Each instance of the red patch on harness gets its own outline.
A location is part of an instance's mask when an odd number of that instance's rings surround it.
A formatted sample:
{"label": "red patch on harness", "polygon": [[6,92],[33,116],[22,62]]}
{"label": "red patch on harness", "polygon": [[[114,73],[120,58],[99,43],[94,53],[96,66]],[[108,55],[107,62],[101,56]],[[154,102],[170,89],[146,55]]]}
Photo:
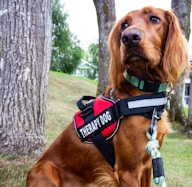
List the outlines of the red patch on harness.
{"label": "red patch on harness", "polygon": [[119,125],[119,121],[114,115],[113,109],[114,101],[101,95],[94,100],[93,100],[91,104],[89,102],[89,106],[84,109],[77,112],[74,116],[74,126],[77,134],[82,140],[83,141],[89,143],[93,143],[92,141],[92,137],[99,133],[101,133],[103,137],[107,140],[108,140],[113,137],[116,133],[118,129]]}

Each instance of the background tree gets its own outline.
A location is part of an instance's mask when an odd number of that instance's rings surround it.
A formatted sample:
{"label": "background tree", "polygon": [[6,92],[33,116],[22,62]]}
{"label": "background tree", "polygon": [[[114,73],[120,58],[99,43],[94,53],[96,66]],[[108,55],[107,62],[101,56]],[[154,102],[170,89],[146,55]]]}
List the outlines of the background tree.
{"label": "background tree", "polygon": [[96,10],[97,14],[97,18],[99,31],[99,75],[97,91],[97,95],[104,92],[105,89],[108,84],[108,69],[110,58],[109,52],[108,49],[108,36],[111,29],[116,19],[115,5],[115,1],[113,0],[93,0]]}
{"label": "background tree", "polygon": [[[183,102],[183,95],[184,83],[180,84],[179,84],[175,87],[174,92],[175,94],[172,95],[171,102],[170,112],[172,120],[173,120],[180,122],[185,128],[185,130],[186,132],[189,126],[189,121],[188,121],[184,111]],[[191,4],[191,0],[182,0],[184,1],[176,0],[172,0],[172,2],[171,6],[177,16],[179,20],[180,25],[185,36],[188,41],[189,41],[190,31],[190,22]],[[191,94],[190,98],[190,100],[192,96]]]}
{"label": "background tree", "polygon": [[88,48],[87,57],[88,55],[87,59],[89,63],[93,65],[93,66],[89,68],[93,71],[90,71],[89,75],[88,73],[88,78],[93,79],[93,80],[97,78],[98,76],[98,70],[99,54],[99,48],[98,43],[93,43],[89,45]]}
{"label": "background tree", "polygon": [[63,8],[61,5],[59,0],[53,0],[52,7],[52,41],[53,45],[52,49],[51,68],[51,70],[53,70],[66,73],[72,73],[76,68],[80,62],[82,57],[82,50],[78,43],[80,43],[77,39],[75,35],[71,33],[69,27],[67,23],[67,19],[68,15],[65,13],[63,13]]}
{"label": "background tree", "polygon": [[0,97],[0,153],[7,154],[24,154],[39,153],[45,144],[44,136],[44,132],[46,108],[46,101],[48,78],[48,74],[51,56],[51,1],[47,0],[39,0],[17,1],[11,0],[9,1],[0,1],[1,18],[0,21]]}

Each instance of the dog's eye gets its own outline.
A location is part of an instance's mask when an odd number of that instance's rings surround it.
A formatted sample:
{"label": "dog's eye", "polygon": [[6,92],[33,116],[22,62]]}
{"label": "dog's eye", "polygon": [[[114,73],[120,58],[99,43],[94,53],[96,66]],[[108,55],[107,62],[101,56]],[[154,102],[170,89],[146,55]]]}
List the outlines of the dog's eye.
{"label": "dog's eye", "polygon": [[149,19],[150,22],[156,24],[160,22],[160,18],[159,18],[156,16],[150,16]]}
{"label": "dog's eye", "polygon": [[127,28],[128,27],[128,23],[126,21],[121,24],[121,29],[123,29],[123,30]]}

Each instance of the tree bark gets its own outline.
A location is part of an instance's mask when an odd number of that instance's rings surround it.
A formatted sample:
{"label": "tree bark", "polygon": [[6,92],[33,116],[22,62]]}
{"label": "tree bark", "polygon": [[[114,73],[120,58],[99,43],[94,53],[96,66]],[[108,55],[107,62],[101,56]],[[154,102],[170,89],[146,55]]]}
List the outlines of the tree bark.
{"label": "tree bark", "polygon": [[191,0],[172,0],[171,5],[171,7],[174,11],[178,18],[181,28],[182,29],[187,40],[189,41],[190,31],[190,22],[191,6]]}
{"label": "tree bark", "polygon": [[99,77],[97,91],[97,95],[98,95],[104,92],[108,84],[108,69],[110,58],[109,52],[108,49],[108,37],[111,29],[116,19],[115,5],[115,1],[113,0],[93,0],[96,10],[97,14],[97,18],[99,31]]}
{"label": "tree bark", "polygon": [[0,153],[5,154],[18,154],[22,155],[33,154],[39,154],[42,150],[45,144],[44,132],[46,112],[47,86],[48,84],[48,74],[51,56],[51,1],[47,0],[25,0],[21,1],[9,0],[1,0],[0,3],[0,79]]}
{"label": "tree bark", "polygon": [[[189,122],[185,114],[183,104],[183,94],[184,84],[178,84],[174,89],[174,93],[176,93],[172,95],[170,112],[172,120],[178,121],[179,122],[184,126],[185,130],[188,129]],[[182,30],[187,40],[189,41],[190,31],[190,22],[191,4],[191,0],[182,0],[184,1],[176,0],[172,0],[172,2],[171,6],[177,16]]]}

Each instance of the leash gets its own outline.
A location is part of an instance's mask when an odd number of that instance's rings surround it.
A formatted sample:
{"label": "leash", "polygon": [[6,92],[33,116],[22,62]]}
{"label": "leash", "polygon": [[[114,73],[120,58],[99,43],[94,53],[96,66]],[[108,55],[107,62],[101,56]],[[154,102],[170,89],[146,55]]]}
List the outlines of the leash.
{"label": "leash", "polygon": [[[164,174],[163,162],[161,156],[160,152],[158,151],[159,145],[159,143],[157,139],[156,140],[157,134],[157,120],[159,120],[159,116],[157,111],[155,107],[153,110],[153,113],[151,117],[150,126],[147,132],[146,131],[146,135],[149,141],[148,142],[146,147],[146,151],[152,156],[153,176],[154,179],[153,180],[156,185],[160,184],[161,186],[162,187],[166,187],[166,184]],[[163,83],[149,80],[144,80],[134,76],[134,75],[129,74],[127,70],[125,70],[123,74],[127,82],[136,87],[140,90],[147,92],[153,92],[157,93],[166,92],[170,87],[170,92],[172,89],[172,84],[168,82]]]}
{"label": "leash", "polygon": [[156,108],[154,108],[151,120],[149,129],[147,130],[146,135],[149,141],[148,142],[146,146],[146,151],[150,154],[152,158],[153,174],[153,178],[154,184],[159,185],[160,183],[161,187],[166,187],[166,183],[164,174],[163,161],[161,157],[161,155],[158,149],[159,147],[159,141],[156,139],[157,135],[157,120],[160,118],[157,116],[157,112]]}

